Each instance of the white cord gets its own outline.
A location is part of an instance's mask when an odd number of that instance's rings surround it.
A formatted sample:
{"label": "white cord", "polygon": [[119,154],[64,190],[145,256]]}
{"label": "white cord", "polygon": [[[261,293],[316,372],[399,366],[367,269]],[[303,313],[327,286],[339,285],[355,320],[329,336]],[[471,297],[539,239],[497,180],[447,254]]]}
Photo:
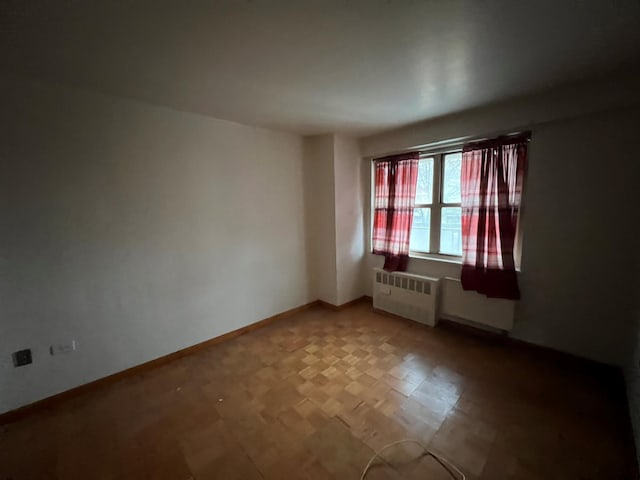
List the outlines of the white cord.
{"label": "white cord", "polygon": [[432,452],[417,440],[411,439],[405,439],[393,442],[385,446],[373,455],[365,467],[359,480],[364,480],[370,467],[376,458],[379,457],[386,462],[386,461],[381,455],[385,450],[393,446],[404,443],[413,443],[419,445],[424,451],[426,455],[424,456],[431,456],[445,469],[454,480],[466,480],[465,475],[453,464],[449,461]]}

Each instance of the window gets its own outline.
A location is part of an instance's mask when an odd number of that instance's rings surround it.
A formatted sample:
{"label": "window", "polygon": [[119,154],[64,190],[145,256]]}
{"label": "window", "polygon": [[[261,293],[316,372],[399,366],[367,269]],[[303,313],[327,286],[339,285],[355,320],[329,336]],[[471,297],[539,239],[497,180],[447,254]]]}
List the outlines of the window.
{"label": "window", "polygon": [[410,238],[410,249],[411,253],[437,254],[458,257],[462,255],[461,222],[461,191],[460,184],[462,152],[458,151],[447,153],[421,156],[419,162],[418,177],[413,222]]}

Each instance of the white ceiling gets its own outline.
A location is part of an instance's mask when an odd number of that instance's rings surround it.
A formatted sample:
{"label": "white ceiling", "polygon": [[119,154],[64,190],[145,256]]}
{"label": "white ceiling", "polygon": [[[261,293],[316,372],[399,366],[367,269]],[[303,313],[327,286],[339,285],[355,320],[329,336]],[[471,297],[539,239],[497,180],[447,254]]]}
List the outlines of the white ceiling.
{"label": "white ceiling", "polygon": [[0,27],[0,55],[3,70],[239,122],[310,134],[335,131],[362,135],[522,95],[632,67],[640,63],[640,1],[636,0],[367,0],[247,0],[223,1],[59,0],[3,2]]}

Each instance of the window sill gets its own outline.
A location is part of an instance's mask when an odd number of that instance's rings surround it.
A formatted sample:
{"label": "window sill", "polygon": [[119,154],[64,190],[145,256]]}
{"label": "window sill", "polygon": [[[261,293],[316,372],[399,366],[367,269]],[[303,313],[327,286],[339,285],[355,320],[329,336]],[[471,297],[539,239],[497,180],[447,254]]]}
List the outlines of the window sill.
{"label": "window sill", "polygon": [[[462,265],[462,257],[434,254],[427,254],[416,252],[410,252],[409,257],[413,259],[427,260],[452,264]],[[517,265],[515,269],[518,274],[522,273],[521,272],[521,267]]]}
{"label": "window sill", "polygon": [[[445,255],[433,254],[428,254],[416,252],[409,252],[409,258],[414,259],[434,261],[439,262],[453,264],[462,265],[462,257],[458,257]],[[522,271],[520,266],[516,266],[516,271],[519,275]],[[369,253],[373,255],[379,255],[372,252]]]}
{"label": "window sill", "polygon": [[439,262],[462,265],[462,257],[450,256],[449,255],[431,254],[415,252],[410,252],[409,255],[410,258],[414,259],[429,260]]}

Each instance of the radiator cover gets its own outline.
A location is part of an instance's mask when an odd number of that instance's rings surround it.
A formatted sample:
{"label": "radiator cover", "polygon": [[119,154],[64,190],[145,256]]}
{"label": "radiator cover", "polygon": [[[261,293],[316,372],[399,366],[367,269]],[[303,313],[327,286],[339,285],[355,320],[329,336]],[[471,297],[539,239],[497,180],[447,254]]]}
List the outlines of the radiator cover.
{"label": "radiator cover", "polygon": [[387,272],[378,268],[373,268],[373,304],[374,308],[381,310],[431,326],[435,326],[438,318],[437,312],[439,284],[439,279],[430,277],[400,272]]}
{"label": "radiator cover", "polygon": [[440,313],[442,318],[457,321],[462,320],[504,331],[512,330],[514,322],[515,301],[509,300],[490,298],[472,291],[463,290],[460,279],[445,277],[442,281],[442,298],[440,306]]}

